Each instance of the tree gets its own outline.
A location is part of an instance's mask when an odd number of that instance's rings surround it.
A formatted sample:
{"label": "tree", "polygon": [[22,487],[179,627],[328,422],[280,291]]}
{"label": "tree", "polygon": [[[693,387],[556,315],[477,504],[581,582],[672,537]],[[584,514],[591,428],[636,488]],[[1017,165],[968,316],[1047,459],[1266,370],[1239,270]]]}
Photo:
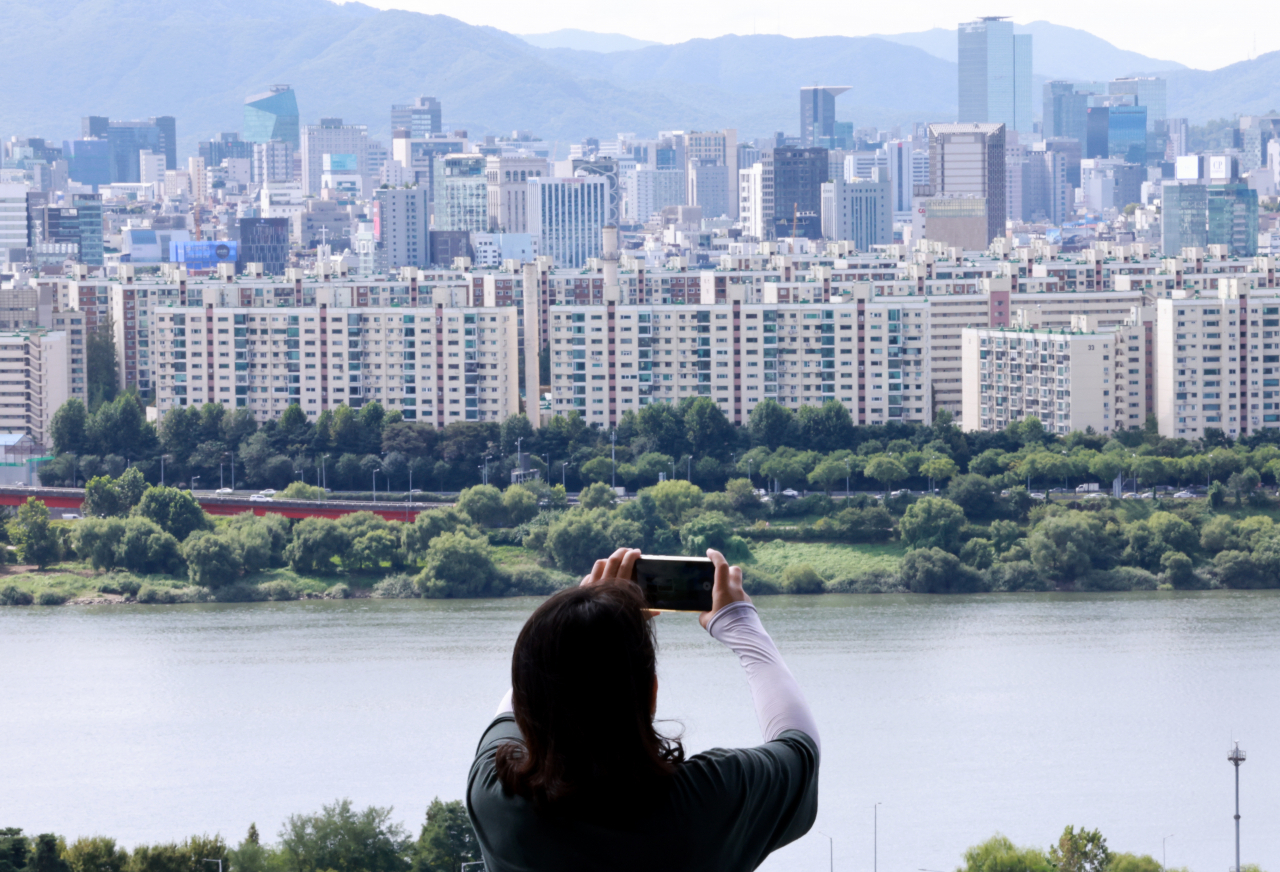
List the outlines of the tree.
{"label": "tree", "polygon": [[136,467],[130,467],[114,482],[121,512],[128,512],[138,505],[149,486],[140,470]]}
{"label": "tree", "polygon": [[123,538],[125,530],[124,522],[118,518],[98,518],[94,517],[85,519],[75,525],[71,535],[70,542],[76,553],[81,559],[88,560],[95,571],[109,571],[115,568],[119,560],[117,545]]}
{"label": "tree", "polygon": [[741,513],[748,513],[757,508],[761,505],[760,500],[755,491],[753,484],[746,478],[730,479],[725,485],[724,492],[728,497],[734,510]]}
{"label": "tree", "polygon": [[739,562],[747,560],[750,556],[750,550],[745,540],[734,534],[732,521],[723,513],[715,511],[704,511],[680,528],[680,537],[684,553],[691,556],[705,556],[708,549],[714,549],[721,552],[730,562]]}
{"label": "tree", "polygon": [[[154,522],[142,517],[130,517],[123,522],[123,533],[118,539],[115,546],[117,563],[132,572],[178,574],[182,568],[181,545],[175,537],[159,528]],[[76,526],[89,523],[88,518]]]}
{"label": "tree", "polygon": [[437,797],[431,802],[426,814],[426,819],[418,839],[413,848],[412,872],[455,872],[462,864],[481,860],[480,848],[465,807],[461,801],[443,802]]}
{"label": "tree", "polygon": [[960,551],[960,559],[967,565],[979,570],[985,570],[991,567],[995,560],[996,554],[991,540],[984,538],[973,538],[964,543]]}
{"label": "tree", "polygon": [[1054,872],[1054,868],[1043,852],[1035,848],[1018,848],[1007,838],[1001,835],[996,835],[987,841],[967,849],[964,855],[965,864],[959,872]]}
{"label": "tree", "polygon": [[97,836],[95,837],[81,837],[67,847],[63,854],[63,858],[66,862],[70,872],[124,872],[128,859],[128,854],[124,849],[119,847],[113,838]]}
{"label": "tree", "polygon": [[1253,468],[1247,468],[1239,472],[1233,473],[1227,481],[1227,488],[1235,498],[1237,506],[1242,506],[1244,499],[1251,499],[1255,490],[1260,484],[1260,475]]}
{"label": "tree", "polygon": [[208,530],[213,528],[213,523],[190,492],[171,487],[156,486],[147,489],[134,511],[137,515],[148,518],[180,541],[185,541],[190,534],[198,530]]}
{"label": "tree", "polygon": [[852,466],[843,459],[828,457],[819,463],[808,476],[809,484],[820,487],[829,495],[835,483],[847,480]]}
{"label": "tree", "polygon": [[820,406],[804,406],[799,409],[795,417],[796,440],[799,444],[816,451],[827,452],[849,449],[853,443],[855,431],[850,413],[842,404],[833,399],[828,399]]}
{"label": "tree", "polygon": [[86,387],[90,408],[96,409],[105,403],[109,403],[116,399],[119,390],[118,379],[118,360],[111,317],[109,313],[106,321],[89,331],[86,340]]}
{"label": "tree", "polygon": [[35,565],[42,570],[59,559],[60,553],[60,540],[51,523],[46,505],[33,497],[28,497],[25,503],[19,506],[15,519],[9,522],[8,529],[10,539],[17,547],[18,558],[24,563]]}
{"label": "tree", "polygon": [[531,450],[535,432],[524,412],[507,417],[503,422],[500,428],[499,450],[504,455],[514,454],[517,450],[517,441],[523,439],[520,445],[520,449],[527,452]]}
{"label": "tree", "polygon": [[506,519],[502,501],[502,494],[497,487],[490,485],[478,485],[464,490],[460,493],[457,505],[459,509],[468,515],[475,523],[485,527],[500,527]]}
{"label": "tree", "polygon": [[1050,849],[1049,860],[1059,872],[1107,872],[1112,857],[1105,839],[1098,830],[1075,830],[1074,826],[1068,825],[1064,830],[1057,844]]}
{"label": "tree", "polygon": [[387,530],[372,530],[353,539],[351,546],[342,554],[343,565],[353,571],[373,572],[380,571],[383,563],[394,563],[400,544],[399,539]]}
{"label": "tree", "polygon": [[51,420],[50,429],[53,450],[55,455],[70,453],[80,454],[89,451],[88,434],[88,413],[80,398],[73,398],[66,401],[55,413]]}
{"label": "tree", "polygon": [[902,538],[909,548],[938,548],[953,553],[958,552],[960,547],[960,535],[966,523],[964,512],[957,504],[943,498],[927,496],[908,506],[899,523]]}
{"label": "tree", "polygon": [[601,482],[594,482],[579,493],[579,504],[586,509],[607,508],[614,506],[616,502],[616,495],[613,489]]}
{"label": "tree", "polygon": [[647,493],[653,500],[658,513],[672,525],[680,523],[686,511],[701,505],[703,494],[701,489],[687,481],[679,480],[668,480],[646,489],[641,493]]}
{"label": "tree", "polygon": [[771,398],[766,398],[753,407],[748,418],[748,427],[752,446],[763,446],[775,451],[788,441],[794,424],[794,413]]}
{"label": "tree", "polygon": [[33,850],[27,868],[28,872],[69,872],[68,864],[62,857],[58,837],[52,833],[46,833],[35,836]]}
{"label": "tree", "polygon": [[324,489],[320,487],[306,484],[301,481],[293,481],[282,491],[274,495],[274,499],[290,500],[318,501],[327,499],[327,495]]}
{"label": "tree", "polygon": [[1194,570],[1191,559],[1185,554],[1179,551],[1170,551],[1163,554],[1160,559],[1161,581],[1176,589],[1194,589],[1202,586]]}
{"label": "tree", "polygon": [[281,859],[287,872],[407,872],[408,862],[403,855],[407,844],[406,835],[401,825],[391,820],[391,809],[371,806],[360,812],[353,811],[350,799],[344,799],[323,807],[319,814],[291,816],[280,832]]}
{"label": "tree", "polygon": [[582,575],[591,570],[595,560],[606,557],[613,550],[612,541],[606,528],[607,513],[603,510],[587,511],[579,509],[568,512],[552,524],[547,533],[545,545],[548,554],[562,570]]}
{"label": "tree", "polygon": [[1098,540],[1102,534],[1101,523],[1082,512],[1067,512],[1062,514],[1046,518],[1036,525],[1027,539],[1033,565],[1051,579],[1071,583],[1094,568],[1092,555],[1098,551]]}
{"label": "tree", "polygon": [[294,528],[292,539],[286,548],[284,556],[294,571],[306,574],[333,574],[336,570],[333,559],[342,555],[349,544],[349,539],[337,522],[329,519],[314,517],[303,518]]}
{"label": "tree", "polygon": [[116,517],[128,511],[121,506],[122,501],[114,480],[108,476],[96,476],[85,483],[85,493],[81,508],[83,517],[90,518]]}
{"label": "tree", "polygon": [[538,513],[538,498],[528,487],[517,484],[508,487],[502,494],[502,504],[507,523],[513,526],[518,526],[534,518]]}
{"label": "tree", "polygon": [[579,471],[582,478],[598,483],[612,482],[614,466],[610,456],[599,456],[581,464]]}
{"label": "tree", "polygon": [[893,457],[884,454],[871,457],[864,468],[864,476],[882,484],[886,491],[891,490],[894,485],[906,479],[908,475],[907,471],[903,464]]}
{"label": "tree", "polygon": [[230,584],[239,577],[242,567],[240,558],[236,548],[228,538],[205,531],[198,531],[190,536],[182,545],[182,554],[187,563],[189,577],[192,583],[215,590]]}
{"label": "tree", "polygon": [[1194,527],[1186,521],[1169,512],[1155,512],[1149,518],[1131,523],[1125,529],[1128,545],[1122,556],[1123,562],[1155,571],[1160,567],[1162,556],[1168,552],[1186,552],[1194,550],[1198,543],[1198,538]]}
{"label": "tree", "polygon": [[932,482],[945,482],[959,474],[959,467],[951,458],[943,455],[936,455],[926,460],[920,467],[920,474],[930,479],[932,488]]}
{"label": "tree", "polygon": [[22,872],[26,869],[30,852],[30,844],[20,828],[0,828],[0,872]]}
{"label": "tree", "polygon": [[491,549],[485,538],[472,538],[464,530],[451,533],[444,533],[432,540],[423,560],[423,569],[419,584],[424,596],[437,598],[493,596],[502,592],[496,588],[501,576],[493,562]]}
{"label": "tree", "polygon": [[992,482],[984,476],[975,474],[956,475],[950,482],[944,493],[946,498],[959,505],[969,518],[977,519],[989,516],[995,508],[995,497]]}

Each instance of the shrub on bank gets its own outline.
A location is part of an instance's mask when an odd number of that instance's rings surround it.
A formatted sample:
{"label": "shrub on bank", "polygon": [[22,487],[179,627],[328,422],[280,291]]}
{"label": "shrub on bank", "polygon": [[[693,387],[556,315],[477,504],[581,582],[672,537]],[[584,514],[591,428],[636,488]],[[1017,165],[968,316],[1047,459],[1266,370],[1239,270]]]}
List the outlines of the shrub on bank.
{"label": "shrub on bank", "polygon": [[32,594],[13,585],[8,585],[0,588],[0,605],[11,606],[21,606],[33,604],[34,599]]}

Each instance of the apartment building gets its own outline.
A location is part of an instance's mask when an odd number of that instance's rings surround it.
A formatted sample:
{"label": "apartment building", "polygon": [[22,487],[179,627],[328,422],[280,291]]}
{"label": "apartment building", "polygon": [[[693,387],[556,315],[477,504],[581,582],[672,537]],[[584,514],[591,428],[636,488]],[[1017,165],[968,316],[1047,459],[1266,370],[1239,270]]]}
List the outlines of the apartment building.
{"label": "apartment building", "polygon": [[1035,415],[1049,432],[1061,435],[1089,428],[1100,434],[1143,427],[1152,397],[1151,309],[1135,308],[1123,325],[1101,328],[1096,316],[1076,315],[1069,329],[1036,329],[1023,316],[1012,327],[964,329],[962,339],[963,428],[973,431],[996,431]]}
{"label": "apartment building", "polygon": [[326,283],[315,286],[305,303],[295,304],[302,291],[271,301],[235,284],[205,288],[202,304],[161,306],[156,313],[156,404],[161,414],[173,407],[217,402],[229,407],[250,409],[259,421],[274,418],[296,402],[309,417],[344,404],[356,407],[375,401],[413,421],[422,421],[441,428],[455,421],[500,421],[519,411],[518,358],[518,310],[511,307],[478,307],[461,304],[446,287],[404,297],[403,305],[393,297],[377,298],[353,284]]}
{"label": "apartment building", "polygon": [[[34,330],[0,333],[0,432],[27,435],[42,445],[49,445],[51,420],[58,408],[72,396],[85,397],[83,358],[83,344],[77,344],[78,353],[73,358],[70,334],[65,330]],[[72,359],[78,360],[73,384]]]}
{"label": "apartment building", "polygon": [[1210,427],[1234,438],[1265,428],[1280,428],[1280,290],[1255,286],[1246,279],[1223,279],[1213,291],[1178,289],[1156,302],[1157,415],[1162,435],[1196,440]]}

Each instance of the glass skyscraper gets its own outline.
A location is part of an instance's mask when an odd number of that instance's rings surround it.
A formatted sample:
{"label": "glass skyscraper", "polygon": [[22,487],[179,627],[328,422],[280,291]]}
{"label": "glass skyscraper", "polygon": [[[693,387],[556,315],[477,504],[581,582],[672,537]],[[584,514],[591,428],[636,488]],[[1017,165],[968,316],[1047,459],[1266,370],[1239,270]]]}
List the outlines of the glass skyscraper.
{"label": "glass skyscraper", "polygon": [[263,143],[277,140],[290,143],[296,150],[301,148],[299,114],[294,92],[289,85],[273,85],[269,91],[247,98],[244,107],[242,138],[246,142]]}
{"label": "glass skyscraper", "polygon": [[975,21],[960,24],[958,30],[958,101],[960,122],[1001,123],[1009,130],[1030,133],[1033,128],[1031,104],[1032,96],[1032,37],[1028,34],[1014,34],[1012,23],[1000,17],[985,17]]}

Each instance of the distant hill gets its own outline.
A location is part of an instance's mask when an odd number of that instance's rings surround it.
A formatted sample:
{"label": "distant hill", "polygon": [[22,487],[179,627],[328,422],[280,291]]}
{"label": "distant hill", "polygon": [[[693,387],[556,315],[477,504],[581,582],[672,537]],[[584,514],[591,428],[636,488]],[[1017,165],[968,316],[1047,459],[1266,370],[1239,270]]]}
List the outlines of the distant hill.
{"label": "distant hill", "polygon": [[532,45],[542,48],[563,48],[604,53],[637,49],[661,44],[653,41],[643,40],[617,33],[601,33],[569,28],[546,33],[536,34],[521,34],[520,38]]}
{"label": "distant hill", "polygon": [[[924,49],[877,37],[792,39],[773,35],[731,36],[613,51],[539,47],[496,28],[470,26],[454,18],[315,0],[165,0],[7,0],[0,49],[10,75],[0,93],[0,136],[37,135],[56,140],[78,136],[81,116],[92,114],[127,120],[173,114],[178,120],[180,154],[193,154],[198,140],[241,129],[243,98],[278,82],[294,85],[304,124],[323,116],[368,125],[372,137],[390,137],[389,106],[425,94],[442,100],[445,127],[480,134],[525,129],[564,145],[590,135],[735,126],[742,140],[798,128],[798,88],[809,83],[852,84],[854,88],[837,99],[837,116],[863,127],[952,119],[955,114],[955,64]],[[1271,54],[1215,72],[1170,71],[1170,112],[1196,120],[1276,108],[1274,81],[1280,80],[1280,54]],[[1076,71],[1080,78],[1104,78],[1135,70],[1113,58],[1128,55],[1112,47],[1111,61]],[[1038,41],[1038,55],[1048,54],[1048,38]]]}
{"label": "distant hill", "polygon": [[[1042,21],[1036,21],[1026,25],[1014,25],[1015,33],[1029,33],[1033,35],[1033,69],[1035,74],[1051,79],[1106,80],[1138,73],[1150,73],[1187,68],[1179,63],[1151,58],[1136,52],[1121,49],[1109,42],[1086,31]],[[953,62],[957,61],[957,34],[955,29],[934,28],[926,31],[881,36],[886,40],[918,48],[939,58]]]}

